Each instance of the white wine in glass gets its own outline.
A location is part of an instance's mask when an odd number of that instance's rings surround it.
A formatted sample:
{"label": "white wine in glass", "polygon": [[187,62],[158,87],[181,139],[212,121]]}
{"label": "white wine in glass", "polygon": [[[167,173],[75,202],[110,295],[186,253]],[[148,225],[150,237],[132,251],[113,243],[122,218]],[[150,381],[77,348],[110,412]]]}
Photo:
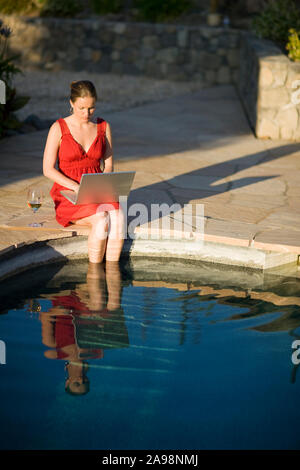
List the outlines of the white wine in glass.
{"label": "white wine in glass", "polygon": [[[27,202],[28,205],[31,210],[32,208],[34,215],[41,206],[43,201],[43,193],[42,189],[34,187],[33,188],[29,188],[27,194]],[[33,222],[29,224],[28,225],[28,226],[33,227],[41,227],[43,223]]]}

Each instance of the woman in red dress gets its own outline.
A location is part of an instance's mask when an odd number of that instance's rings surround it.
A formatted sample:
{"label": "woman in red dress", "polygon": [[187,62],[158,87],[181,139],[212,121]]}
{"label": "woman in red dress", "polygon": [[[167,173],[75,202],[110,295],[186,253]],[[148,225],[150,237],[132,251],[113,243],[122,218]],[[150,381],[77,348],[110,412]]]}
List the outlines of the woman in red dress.
{"label": "woman in red dress", "polygon": [[[95,110],[95,105],[97,98],[95,87],[90,81],[77,81],[71,83],[70,103],[71,107],[71,115],[65,118],[58,119],[50,128],[45,146],[43,162],[43,171],[44,175],[54,181],[50,194],[55,204],[56,220],[64,227],[74,224],[91,226],[88,242],[88,249],[89,261],[93,263],[101,263],[106,252],[106,261],[119,261],[124,239],[123,235],[124,217],[119,203],[105,204],[88,204],[74,205],[59,193],[62,189],[78,191],[80,180],[83,173],[101,173],[101,160],[104,167],[103,172],[113,172],[112,142],[110,124],[103,119],[97,118],[96,122],[91,120]],[[54,168],[58,160],[58,169]]]}

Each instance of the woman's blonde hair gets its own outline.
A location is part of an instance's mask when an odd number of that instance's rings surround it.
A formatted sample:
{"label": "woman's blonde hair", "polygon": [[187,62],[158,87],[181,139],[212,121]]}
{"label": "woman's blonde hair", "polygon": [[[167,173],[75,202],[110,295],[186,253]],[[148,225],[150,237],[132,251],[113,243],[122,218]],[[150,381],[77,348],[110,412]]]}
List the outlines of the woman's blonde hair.
{"label": "woman's blonde hair", "polygon": [[70,85],[70,99],[73,103],[75,102],[77,98],[91,97],[97,100],[97,95],[95,87],[92,82],[85,80],[81,80],[79,81],[72,81]]}

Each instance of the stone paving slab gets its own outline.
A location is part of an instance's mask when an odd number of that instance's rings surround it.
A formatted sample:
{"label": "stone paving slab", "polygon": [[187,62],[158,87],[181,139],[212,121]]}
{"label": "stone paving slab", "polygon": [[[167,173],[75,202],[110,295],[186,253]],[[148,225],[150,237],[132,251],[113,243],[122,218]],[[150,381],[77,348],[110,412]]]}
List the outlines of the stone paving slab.
{"label": "stone paving slab", "polygon": [[252,246],[258,249],[265,249],[273,251],[277,251],[288,252],[299,254],[300,250],[300,242],[299,231],[296,230],[294,231],[282,229],[280,230],[272,230],[263,232],[256,235]]}
{"label": "stone paving slab", "polygon": [[[63,234],[67,232],[71,233],[71,235],[88,235],[91,228],[87,225],[78,226],[80,225],[71,225],[67,227],[62,227],[56,220],[53,213],[53,208],[49,211],[44,211],[44,214],[37,214],[33,217],[32,215],[28,216],[22,215],[14,218],[8,222],[0,222],[0,229],[4,229],[7,231],[12,231],[16,233],[21,231],[22,232],[28,231],[29,232],[33,232],[35,236],[49,231],[64,236]],[[42,227],[32,227],[28,225],[33,222],[42,223]]]}
{"label": "stone paving slab", "polygon": [[[204,241],[239,247],[300,255],[300,143],[278,142],[256,139],[250,129],[234,88],[230,86],[220,86],[122,111],[98,114],[109,122],[112,128],[115,163],[115,171],[136,170],[136,175],[128,203],[128,207],[135,203],[144,203],[150,214],[151,204],[157,204],[204,205]],[[0,227],[0,248],[4,249],[19,242],[49,236],[66,236],[70,234],[89,234],[89,227],[74,227],[64,229],[55,222],[53,204],[48,192],[53,183],[42,175],[42,160],[47,130],[0,140]],[[48,218],[43,230],[30,232],[25,227],[29,216],[26,204],[26,193],[28,186],[36,183],[43,186],[46,196],[40,215]],[[140,233],[149,229],[149,220],[141,220]]]}
{"label": "stone paving slab", "polygon": [[16,248],[20,248],[25,245],[29,245],[36,242],[41,241],[46,241],[54,239],[69,237],[73,236],[72,232],[66,233],[51,230],[50,229],[41,231],[36,229],[32,230],[11,230],[0,227],[0,260],[2,255],[9,253],[12,250]]}

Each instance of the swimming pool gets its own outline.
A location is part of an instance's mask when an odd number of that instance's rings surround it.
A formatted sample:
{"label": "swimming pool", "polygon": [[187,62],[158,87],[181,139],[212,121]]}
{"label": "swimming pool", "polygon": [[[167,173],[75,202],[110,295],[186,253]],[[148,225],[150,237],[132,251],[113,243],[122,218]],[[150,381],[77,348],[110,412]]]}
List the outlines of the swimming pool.
{"label": "swimming pool", "polygon": [[297,349],[291,347],[300,336],[300,280],[290,278],[268,278],[254,272],[249,274],[242,271],[235,276],[227,268],[222,271],[205,265],[140,259],[137,265],[99,270],[93,278],[86,279],[87,262],[52,264],[18,276],[1,284],[0,339],[5,350],[0,366],[1,384],[0,391],[1,413],[0,449],[299,449],[300,441],[298,437],[300,378],[297,374],[298,362]]}

